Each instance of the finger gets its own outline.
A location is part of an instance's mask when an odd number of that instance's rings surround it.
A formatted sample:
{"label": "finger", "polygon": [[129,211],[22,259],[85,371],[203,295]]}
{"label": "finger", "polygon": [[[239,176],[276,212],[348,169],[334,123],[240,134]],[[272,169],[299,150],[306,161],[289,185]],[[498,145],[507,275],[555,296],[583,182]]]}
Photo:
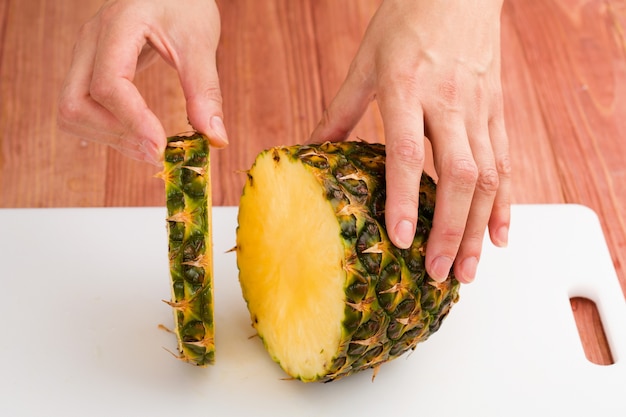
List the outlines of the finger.
{"label": "finger", "polygon": [[201,57],[198,62],[184,62],[179,69],[181,82],[186,100],[189,120],[194,129],[206,135],[212,145],[221,148],[228,145],[228,137],[223,120],[222,97],[215,60],[208,57],[205,51],[202,53],[184,54],[190,57]]}
{"label": "finger", "polygon": [[120,135],[111,134],[96,128],[92,128],[86,125],[72,125],[64,130],[78,137],[106,145],[116,150],[126,156],[134,160],[146,162],[159,166],[162,165],[160,161],[154,159],[151,155],[157,152],[155,149],[146,149],[145,146],[150,144],[142,143],[124,136],[124,134]]}
{"label": "finger", "polygon": [[74,49],[71,65],[60,94],[57,121],[60,128],[76,136],[92,141],[99,142],[112,147],[130,158],[147,162],[156,163],[154,155],[157,151],[154,147],[146,149],[151,144],[143,144],[126,136],[124,126],[109,112],[91,98],[89,91],[96,52],[95,48],[98,32],[93,20],[82,27]]}
{"label": "finger", "polygon": [[468,140],[463,118],[455,115],[449,115],[429,122],[429,127],[439,179],[437,187],[437,198],[432,229],[430,233],[426,256],[426,265],[428,273],[434,280],[439,281],[446,279],[459,249],[464,233],[473,198],[477,175],[477,169]]}
{"label": "finger", "polygon": [[384,124],[386,147],[386,172],[387,192],[385,210],[385,220],[390,239],[397,246],[401,248],[407,248],[412,244],[415,233],[418,215],[419,193],[419,187],[425,159],[423,114],[418,103],[417,94],[398,85],[389,85],[385,90],[380,92],[378,99],[381,114]]}
{"label": "finger", "polygon": [[186,45],[184,51],[179,54],[180,60],[177,68],[187,105],[187,112],[190,122],[195,130],[205,134],[209,138],[211,145],[222,148],[228,145],[228,137],[223,120],[222,97],[216,63],[216,47],[219,35],[219,30],[215,40],[208,37],[204,41],[192,42]]}
{"label": "finger", "polygon": [[328,107],[324,112],[321,119],[311,135],[309,142],[341,141],[347,139],[353,129],[367,109],[374,97],[373,85],[369,80],[363,77],[363,72],[355,69],[359,66],[356,63],[357,57],[340,88]]}
{"label": "finger", "polygon": [[477,166],[477,177],[473,196],[464,232],[454,266],[455,275],[460,282],[468,283],[474,280],[482,249],[485,233],[492,211],[494,201],[499,185],[499,177],[496,169],[491,139],[489,134],[488,121],[490,111],[488,102],[484,100],[486,91],[482,82],[476,86],[475,95],[465,95],[466,101],[466,117],[465,124],[468,135],[468,140],[472,154]]}
{"label": "finger", "polygon": [[499,187],[494,200],[491,216],[489,220],[489,228],[490,238],[493,243],[500,247],[505,247],[508,243],[508,234],[510,223],[510,213],[511,199],[510,195],[511,185],[511,169],[509,153],[508,139],[504,123],[504,119],[502,115],[494,117],[489,124],[490,137],[492,138],[496,169],[498,173],[499,183]]}
{"label": "finger", "polygon": [[478,176],[465,229],[454,267],[455,275],[460,282],[468,283],[474,280],[478,263],[481,255],[485,232],[491,214],[495,196],[499,186],[499,180],[486,124],[478,133],[468,134],[472,152],[478,168]]}
{"label": "finger", "polygon": [[[73,52],[72,61],[59,96],[57,121],[60,128],[81,137],[85,132],[90,135],[84,135],[85,139],[102,141],[107,144],[115,144],[122,134],[124,129],[117,119],[91,98],[89,91],[96,51],[95,46],[98,32],[91,21],[82,27]],[[82,129],[88,126],[92,129]]]}
{"label": "finger", "polygon": [[116,20],[103,20],[102,25],[109,25],[108,30],[100,34],[94,61],[93,72],[89,89],[91,97],[115,117],[124,128],[127,138],[137,141],[143,148],[156,150],[151,157],[160,161],[165,146],[166,138],[164,130],[156,116],[148,107],[143,98],[133,83],[138,58],[146,41],[147,29],[137,28],[136,24],[130,24],[124,17]]}
{"label": "finger", "polygon": [[152,48],[158,52],[162,58],[176,69],[186,101],[187,113],[188,118],[193,128],[208,137],[211,145],[218,147],[225,147],[228,143],[228,137],[223,120],[222,98],[216,62],[216,51],[220,35],[220,24],[219,11],[215,2],[205,2],[195,5],[195,12],[185,20],[185,24],[178,27],[170,33],[164,33],[158,30],[149,34],[149,40]]}

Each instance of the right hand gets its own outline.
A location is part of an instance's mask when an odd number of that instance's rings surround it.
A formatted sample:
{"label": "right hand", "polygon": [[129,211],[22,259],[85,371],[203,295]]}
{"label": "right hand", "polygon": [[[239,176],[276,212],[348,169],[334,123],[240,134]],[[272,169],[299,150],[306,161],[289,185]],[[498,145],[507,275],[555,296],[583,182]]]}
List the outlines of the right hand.
{"label": "right hand", "polygon": [[390,239],[400,248],[407,248],[412,244],[418,217],[419,188],[425,157],[424,142],[427,137],[432,146],[434,163],[438,178],[436,206],[426,252],[426,270],[435,281],[445,281],[453,267],[456,278],[465,284],[474,280],[487,227],[493,244],[506,247],[510,220],[510,174],[508,137],[505,130],[500,73],[500,16],[503,0],[451,0],[447,1],[419,0],[384,0],[372,19],[344,82],[311,137],[314,142],[345,140],[373,99],[377,100],[384,126],[386,149],[386,180],[387,190],[385,219]]}
{"label": "right hand", "polygon": [[213,146],[223,147],[229,144],[223,122],[222,99],[216,65],[216,51],[220,34],[220,15],[214,0],[186,0],[182,6],[179,0],[108,0],[95,16],[81,28],[74,50],[73,60],[60,94],[58,121],[60,128],[74,135],[109,145],[129,157],[160,165],[166,144],[166,134],[159,120],[149,108],[133,82],[136,73],[151,63],[158,54],[178,72],[185,98],[189,121],[194,129],[208,136]]}

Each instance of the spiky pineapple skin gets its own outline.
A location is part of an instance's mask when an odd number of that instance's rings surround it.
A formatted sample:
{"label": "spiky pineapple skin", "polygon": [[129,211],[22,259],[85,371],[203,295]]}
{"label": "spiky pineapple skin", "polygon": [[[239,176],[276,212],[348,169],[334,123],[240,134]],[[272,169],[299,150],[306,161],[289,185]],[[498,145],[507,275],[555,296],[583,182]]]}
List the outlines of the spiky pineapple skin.
{"label": "spiky pineapple skin", "polygon": [[[303,146],[277,147],[262,152],[256,160],[270,152],[276,162],[285,157],[304,165],[319,182],[325,197],[332,206],[340,227],[340,237],[346,252],[343,262],[345,302],[340,342],[333,360],[324,373],[305,380],[299,375],[289,375],[306,382],[317,381],[326,382],[338,379],[369,368],[378,368],[381,364],[400,356],[436,332],[458,298],[459,284],[452,272],[444,282],[438,284],[427,275],[425,268],[425,251],[434,213],[436,186],[432,178],[424,174],[420,183],[418,225],[412,245],[407,249],[399,249],[391,243],[385,227],[384,214],[386,194],[385,187],[385,145],[360,142],[343,142]],[[244,189],[242,200],[246,197],[246,188],[254,186],[255,165],[248,172],[248,180]],[[258,312],[249,311],[255,328]],[[265,344],[271,356],[276,360],[269,345]],[[316,213],[302,213],[313,217]]]}
{"label": "spiky pineapple skin", "polygon": [[175,136],[168,138],[164,158],[164,169],[160,176],[165,181],[169,264],[172,299],[167,303],[173,308],[175,325],[174,331],[178,340],[179,359],[201,367],[214,363],[215,348],[214,342],[213,290],[212,238],[211,227],[211,188],[209,158],[209,142],[205,136],[196,133],[188,136]]}

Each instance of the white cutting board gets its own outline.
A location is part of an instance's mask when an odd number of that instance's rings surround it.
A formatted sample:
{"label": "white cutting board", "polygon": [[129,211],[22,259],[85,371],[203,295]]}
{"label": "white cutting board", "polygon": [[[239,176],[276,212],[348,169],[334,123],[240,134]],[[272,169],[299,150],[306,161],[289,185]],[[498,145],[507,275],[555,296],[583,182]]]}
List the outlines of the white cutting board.
{"label": "white cutting board", "polygon": [[[253,331],[238,286],[235,253],[224,253],[235,244],[236,208],[214,209],[215,245],[216,365],[204,370],[175,360],[164,348],[175,350],[174,336],[159,329],[158,324],[172,325],[171,308],[159,300],[170,298],[164,208],[72,209],[0,209],[0,311],[3,323],[0,335],[0,416],[349,416],[390,415],[417,416],[626,416],[626,306],[597,218],[588,208],[572,205],[513,206],[509,249],[495,249],[487,240],[476,283],[461,287],[461,298],[437,333],[411,353],[383,366],[373,383],[369,371],[327,384],[308,384],[285,380],[281,369],[270,360]],[[573,296],[586,296],[597,303],[616,363],[601,367],[585,360],[568,299]]]}

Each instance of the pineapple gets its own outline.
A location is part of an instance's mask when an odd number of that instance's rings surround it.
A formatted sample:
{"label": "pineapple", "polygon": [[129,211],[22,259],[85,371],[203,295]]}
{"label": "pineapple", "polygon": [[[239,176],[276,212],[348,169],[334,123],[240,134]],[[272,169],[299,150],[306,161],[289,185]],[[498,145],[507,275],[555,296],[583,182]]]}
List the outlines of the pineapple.
{"label": "pineapple", "polygon": [[240,283],[253,325],[273,360],[291,377],[306,382],[335,380],[365,369],[374,368],[374,375],[380,365],[403,354],[434,333],[458,298],[459,283],[452,274],[442,283],[435,282],[425,273],[424,256],[435,205],[435,182],[424,173],[421,181],[418,227],[411,247],[405,251],[395,247],[388,238],[384,223],[385,183],[385,145],[357,142],[345,142],[305,146],[277,147],[261,152],[248,173],[239,208],[236,249]]}
{"label": "pineapple", "polygon": [[164,169],[159,175],[165,182],[167,213],[168,246],[172,296],[172,301],[165,301],[174,309],[175,333],[178,339],[179,358],[194,365],[205,366],[214,363],[213,275],[211,220],[211,197],[209,159],[209,144],[207,138],[197,133],[189,136],[169,137],[164,156]]}

